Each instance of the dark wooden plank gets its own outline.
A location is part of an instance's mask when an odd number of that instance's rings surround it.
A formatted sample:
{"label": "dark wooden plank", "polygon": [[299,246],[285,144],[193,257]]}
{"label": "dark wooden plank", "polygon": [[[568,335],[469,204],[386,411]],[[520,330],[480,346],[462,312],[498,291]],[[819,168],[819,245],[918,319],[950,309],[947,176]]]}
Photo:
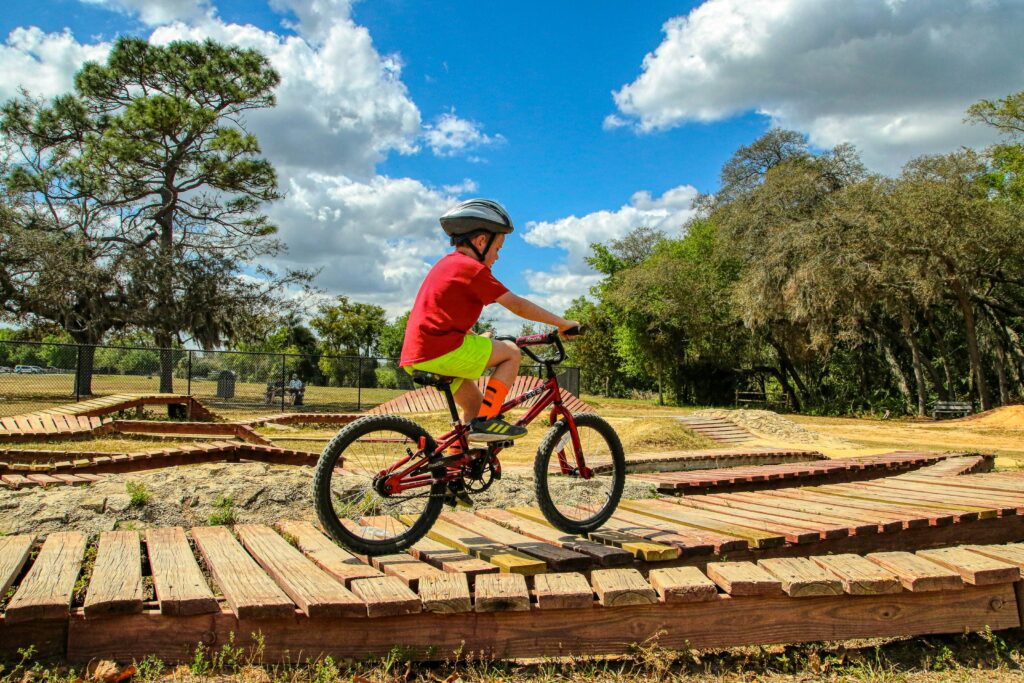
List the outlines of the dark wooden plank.
{"label": "dark wooden plank", "polygon": [[751,547],[768,548],[784,545],[787,539],[784,533],[766,531],[763,524],[748,522],[760,528],[754,528],[746,523],[741,523],[731,518],[658,500],[648,500],[638,501],[622,500],[619,505],[627,510],[684,525],[716,532],[747,540]]}
{"label": "dark wooden plank", "polygon": [[6,620],[12,623],[33,620],[64,619],[68,616],[75,583],[81,567],[86,546],[86,536],[78,531],[53,533],[48,536],[34,562],[25,576],[8,605],[5,614]]}
{"label": "dark wooden plank", "polygon": [[294,616],[295,610],[292,601],[246,552],[226,527],[213,526],[192,528],[192,536],[204,559],[206,565],[232,610],[239,619],[256,618],[280,618]]}
{"label": "dark wooden plank", "polygon": [[170,527],[146,530],[146,544],[154,587],[161,613],[170,616],[185,616],[217,612],[220,608],[195,559],[184,531],[181,527]]}
{"label": "dark wooden plank", "polygon": [[632,564],[633,554],[623,549],[587,540],[583,538],[562,532],[548,525],[539,523],[505,510],[490,508],[476,510],[476,515],[534,539],[552,544],[587,555],[599,566],[608,567]]}
{"label": "dark wooden plank", "polygon": [[92,617],[120,613],[142,612],[144,595],[142,580],[140,539],[137,531],[126,530],[104,532],[100,535],[95,562],[86,594],[83,610],[86,617]]}
{"label": "dark wooden plank", "polygon": [[[680,556],[682,551],[679,546],[649,540],[640,534],[639,530],[635,533],[628,533],[622,530],[621,525],[611,519],[599,529],[589,534],[591,540],[610,545],[631,553],[635,557],[649,562],[673,560]],[[509,508],[509,511],[537,523],[550,526],[539,509],[526,506]],[[659,530],[652,526],[645,529],[653,535]]]}
{"label": "dark wooden plank", "polygon": [[575,571],[589,569],[593,564],[589,556],[525,536],[468,512],[442,512],[440,519],[476,533],[497,543],[502,544],[536,558],[546,563],[549,569],[557,571]]}
{"label": "dark wooden plank", "polygon": [[[429,538],[422,538],[409,548],[408,553],[414,558],[444,571],[465,574],[469,582],[473,582],[475,576],[484,573],[494,573],[500,571],[497,566]],[[379,517],[366,517],[359,520],[363,523],[372,526],[380,526],[384,521]],[[398,525],[400,531],[404,531],[407,527],[390,517],[386,520],[392,525]]]}
{"label": "dark wooden plank", "polygon": [[528,575],[537,575],[547,570],[545,562],[493,541],[476,533],[439,519],[428,532],[430,538],[482,559],[501,568],[501,572]]}
{"label": "dark wooden plank", "polygon": [[474,593],[474,612],[530,611],[530,598],[524,575],[515,573],[502,573],[482,575],[477,577]]}
{"label": "dark wooden plank", "polygon": [[234,528],[241,543],[259,564],[302,611],[311,617],[354,617],[367,615],[366,605],[340,583],[323,571],[269,527],[261,525],[241,524]]}

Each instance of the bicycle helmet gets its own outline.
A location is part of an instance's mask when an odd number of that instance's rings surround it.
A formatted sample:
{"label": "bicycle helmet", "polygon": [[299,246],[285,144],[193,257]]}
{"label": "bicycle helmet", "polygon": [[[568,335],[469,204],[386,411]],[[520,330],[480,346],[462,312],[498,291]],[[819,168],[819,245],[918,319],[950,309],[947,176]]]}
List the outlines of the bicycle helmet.
{"label": "bicycle helmet", "polygon": [[[440,223],[446,234],[450,237],[452,245],[465,244],[469,246],[479,259],[483,261],[498,234],[509,234],[515,230],[508,213],[499,203],[492,200],[478,198],[464,201],[443,214],[440,218]],[[488,234],[489,238],[482,252],[470,241],[479,234]]]}

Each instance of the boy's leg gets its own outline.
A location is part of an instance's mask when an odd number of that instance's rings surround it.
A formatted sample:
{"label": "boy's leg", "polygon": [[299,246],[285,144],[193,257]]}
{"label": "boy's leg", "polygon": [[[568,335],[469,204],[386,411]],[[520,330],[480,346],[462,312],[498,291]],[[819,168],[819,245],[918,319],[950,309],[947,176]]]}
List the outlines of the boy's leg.
{"label": "boy's leg", "polygon": [[487,367],[494,367],[495,369],[485,389],[479,412],[480,419],[491,419],[497,416],[506,397],[510,386],[515,381],[521,362],[521,354],[519,348],[511,341],[494,341]]}
{"label": "boy's leg", "polygon": [[462,410],[462,421],[467,424],[476,417],[480,409],[482,398],[482,394],[476,383],[469,380],[464,380],[453,395],[455,402]]}

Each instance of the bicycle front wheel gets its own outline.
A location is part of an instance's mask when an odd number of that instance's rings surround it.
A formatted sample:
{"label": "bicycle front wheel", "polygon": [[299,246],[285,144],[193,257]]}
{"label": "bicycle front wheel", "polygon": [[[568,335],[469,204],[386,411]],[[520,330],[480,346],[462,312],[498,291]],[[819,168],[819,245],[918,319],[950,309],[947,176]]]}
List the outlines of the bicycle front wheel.
{"label": "bicycle front wheel", "polygon": [[[435,442],[423,428],[409,419],[392,415],[373,415],[361,418],[347,425],[326,447],[319,459],[314,476],[313,493],[315,508],[322,526],[338,541],[362,554],[375,555],[401,552],[423,537],[440,514],[445,488],[443,481],[434,480],[429,484],[394,494],[382,492],[378,481],[380,474],[411,455],[410,465],[434,450]],[[421,438],[427,446],[424,453],[420,448]]]}
{"label": "bicycle front wheel", "polygon": [[[558,421],[547,434],[539,447],[534,466],[535,491],[540,509],[551,524],[566,533],[582,534],[595,530],[605,523],[615,510],[621,497],[625,481],[625,458],[619,437],[609,423],[591,412],[573,415],[579,437],[580,447],[578,452],[572,441],[567,420]],[[581,462],[590,471],[588,477],[580,473]]]}

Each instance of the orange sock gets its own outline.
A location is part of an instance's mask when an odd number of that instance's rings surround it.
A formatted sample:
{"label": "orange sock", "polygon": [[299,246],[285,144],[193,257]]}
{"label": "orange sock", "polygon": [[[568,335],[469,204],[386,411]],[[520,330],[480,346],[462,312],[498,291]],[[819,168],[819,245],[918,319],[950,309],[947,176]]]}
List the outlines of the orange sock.
{"label": "orange sock", "polygon": [[502,405],[508,393],[509,389],[507,385],[492,376],[489,380],[485,389],[481,408],[478,417],[481,419],[490,419],[495,417],[500,413]]}

